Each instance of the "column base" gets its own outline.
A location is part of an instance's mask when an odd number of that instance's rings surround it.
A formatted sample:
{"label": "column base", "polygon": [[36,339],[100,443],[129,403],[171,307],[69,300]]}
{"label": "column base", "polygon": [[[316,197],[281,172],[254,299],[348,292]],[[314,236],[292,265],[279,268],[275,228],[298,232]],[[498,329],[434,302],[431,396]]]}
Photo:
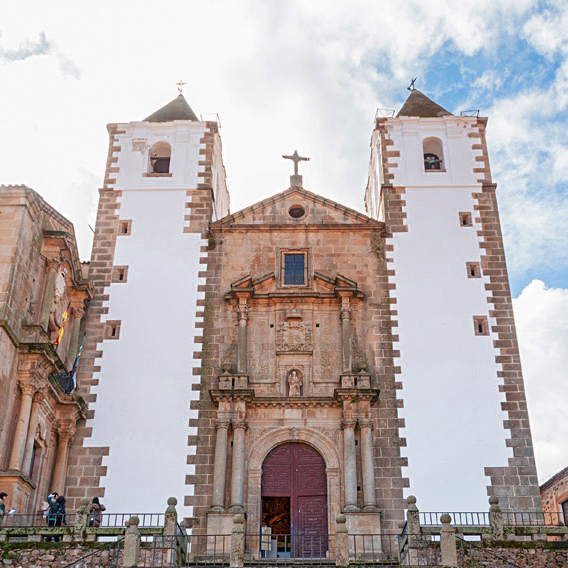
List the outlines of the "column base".
{"label": "column base", "polygon": [[221,513],[225,512],[225,507],[218,505],[214,505],[209,508],[209,512],[217,513]]}
{"label": "column base", "polygon": [[238,513],[245,513],[245,510],[243,506],[242,505],[234,504],[235,505],[230,505],[229,509],[227,510],[231,513],[237,514]]}
{"label": "column base", "polygon": [[343,512],[359,512],[360,510],[358,506],[354,504],[346,504],[343,509]]}
{"label": "column base", "polygon": [[377,505],[373,504],[365,504],[361,510],[363,512],[371,512],[369,513],[379,512]]}
{"label": "column base", "polygon": [[346,512],[346,526],[350,535],[360,535],[349,539],[349,548],[352,555],[356,553],[359,556],[373,558],[376,553],[382,551],[381,526],[381,515],[379,511],[368,512],[364,510],[352,513]]}

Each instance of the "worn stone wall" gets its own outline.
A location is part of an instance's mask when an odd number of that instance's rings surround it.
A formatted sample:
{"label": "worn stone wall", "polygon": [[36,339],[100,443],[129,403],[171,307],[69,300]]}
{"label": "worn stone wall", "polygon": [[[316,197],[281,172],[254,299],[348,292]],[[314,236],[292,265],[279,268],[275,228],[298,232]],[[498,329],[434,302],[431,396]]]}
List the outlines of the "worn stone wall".
{"label": "worn stone wall", "polygon": [[[211,504],[215,442],[215,406],[208,391],[217,387],[217,377],[226,362],[236,371],[236,345],[237,325],[236,302],[225,297],[237,282],[249,276],[255,290],[248,309],[248,381],[258,402],[247,405],[247,457],[269,430],[290,426],[322,432],[342,456],[341,407],[328,404],[305,408],[266,407],[261,401],[263,397],[287,398],[286,372],[292,366],[301,369],[303,377],[302,397],[332,397],[341,375],[341,301],[331,293],[333,280],[339,276],[354,282],[365,297],[352,300],[352,371],[365,364],[372,377],[372,387],[380,389],[380,401],[373,405],[376,492],[379,509],[383,512],[383,528],[394,529],[403,509],[402,492],[406,482],[400,470],[406,462],[400,455],[401,440],[395,388],[388,288],[381,223],[306,191],[291,189],[211,225],[207,258],[204,342],[197,456],[189,456],[196,465],[196,475],[187,480],[196,484],[196,495],[186,497],[186,502],[193,505],[197,523],[204,523],[206,510]],[[308,286],[290,292],[280,284],[281,255],[284,250],[306,251],[308,256]],[[291,218],[287,212],[292,205],[301,205],[307,212],[299,221]],[[302,322],[287,323],[287,310],[296,310]],[[339,488],[337,494],[328,496],[340,508]],[[290,346],[290,336],[299,344]],[[229,489],[227,485],[226,506],[229,502]],[[245,504],[248,490],[245,483]]]}
{"label": "worn stone wall", "polygon": [[562,503],[568,499],[568,466],[556,474],[543,484],[540,489],[543,511],[558,514],[558,519],[557,520],[553,517],[552,523],[561,521],[560,520],[562,508]]}

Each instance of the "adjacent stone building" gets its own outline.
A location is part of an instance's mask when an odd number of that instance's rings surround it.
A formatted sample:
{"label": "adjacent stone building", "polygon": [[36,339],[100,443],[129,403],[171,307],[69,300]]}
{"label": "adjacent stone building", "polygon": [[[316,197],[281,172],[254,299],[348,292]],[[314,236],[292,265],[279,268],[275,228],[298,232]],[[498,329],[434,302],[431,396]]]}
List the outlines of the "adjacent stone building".
{"label": "adjacent stone building", "polygon": [[[94,293],[85,318],[86,341],[76,391],[90,404],[86,420],[81,418],[69,459],[65,489],[73,508],[80,498],[98,496],[114,511],[160,511],[165,496],[176,495],[195,534],[229,534],[234,513],[245,513],[247,535],[259,534],[262,526],[274,535],[310,535],[310,544],[278,544],[277,554],[324,555],[328,540],[316,538],[334,531],[336,515],[345,513],[349,532],[370,535],[396,531],[404,516],[405,492],[416,493],[424,510],[485,510],[487,496],[497,496],[502,510],[539,511],[540,500],[497,206],[485,140],[486,118],[455,116],[414,90],[396,117],[377,119],[371,142],[371,159],[365,199],[367,215],[305,189],[297,169],[282,192],[231,215],[217,123],[200,120],[182,95],[143,121],[109,125],[110,144],[104,185],[101,190],[89,278]],[[367,542],[380,549],[380,537]]]}
{"label": "adjacent stone building", "polygon": [[550,519],[553,524],[563,524],[568,525],[568,466],[554,475],[543,484],[540,488],[543,511],[546,513],[551,513]]}
{"label": "adjacent stone building", "polygon": [[[67,385],[58,374],[72,368],[81,339],[81,325],[86,303],[91,297],[90,288],[79,260],[72,224],[51,207],[34,191],[24,186],[0,186],[0,401],[0,490],[9,493],[8,505],[20,513],[36,512],[49,491],[64,489],[69,448],[75,433],[77,421],[86,417],[87,406],[78,396],[64,393]],[[63,315],[68,307],[66,330],[57,349],[52,346],[62,324]]]}

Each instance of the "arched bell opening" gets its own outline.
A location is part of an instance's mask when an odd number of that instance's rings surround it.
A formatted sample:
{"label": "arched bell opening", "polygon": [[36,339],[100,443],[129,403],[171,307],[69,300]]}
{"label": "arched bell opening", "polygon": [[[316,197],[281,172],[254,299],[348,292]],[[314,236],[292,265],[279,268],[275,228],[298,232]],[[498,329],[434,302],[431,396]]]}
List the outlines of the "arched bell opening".
{"label": "arched bell opening", "polygon": [[428,138],[423,141],[424,169],[427,171],[445,170],[442,141],[440,139],[431,137],[433,138]]}
{"label": "arched bell opening", "polygon": [[149,154],[149,173],[170,173],[171,147],[169,143],[165,142],[158,142],[151,147]]}
{"label": "arched bell opening", "polygon": [[262,466],[261,496],[262,506],[262,530],[261,548],[264,558],[324,558],[328,549],[328,513],[327,478],[325,461],[319,452],[306,443],[296,442],[287,442],[276,447],[267,454]]}

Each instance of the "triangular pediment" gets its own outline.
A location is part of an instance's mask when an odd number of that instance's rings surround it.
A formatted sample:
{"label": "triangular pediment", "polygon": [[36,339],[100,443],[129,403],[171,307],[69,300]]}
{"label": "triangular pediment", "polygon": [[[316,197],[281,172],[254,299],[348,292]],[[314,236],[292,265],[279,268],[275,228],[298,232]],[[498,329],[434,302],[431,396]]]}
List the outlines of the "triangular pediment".
{"label": "triangular pediment", "polygon": [[307,226],[352,225],[383,226],[381,223],[353,209],[299,187],[291,187],[285,191],[265,199],[221,219],[211,224],[211,228],[220,227],[225,228],[232,227],[258,225],[287,226]]}

